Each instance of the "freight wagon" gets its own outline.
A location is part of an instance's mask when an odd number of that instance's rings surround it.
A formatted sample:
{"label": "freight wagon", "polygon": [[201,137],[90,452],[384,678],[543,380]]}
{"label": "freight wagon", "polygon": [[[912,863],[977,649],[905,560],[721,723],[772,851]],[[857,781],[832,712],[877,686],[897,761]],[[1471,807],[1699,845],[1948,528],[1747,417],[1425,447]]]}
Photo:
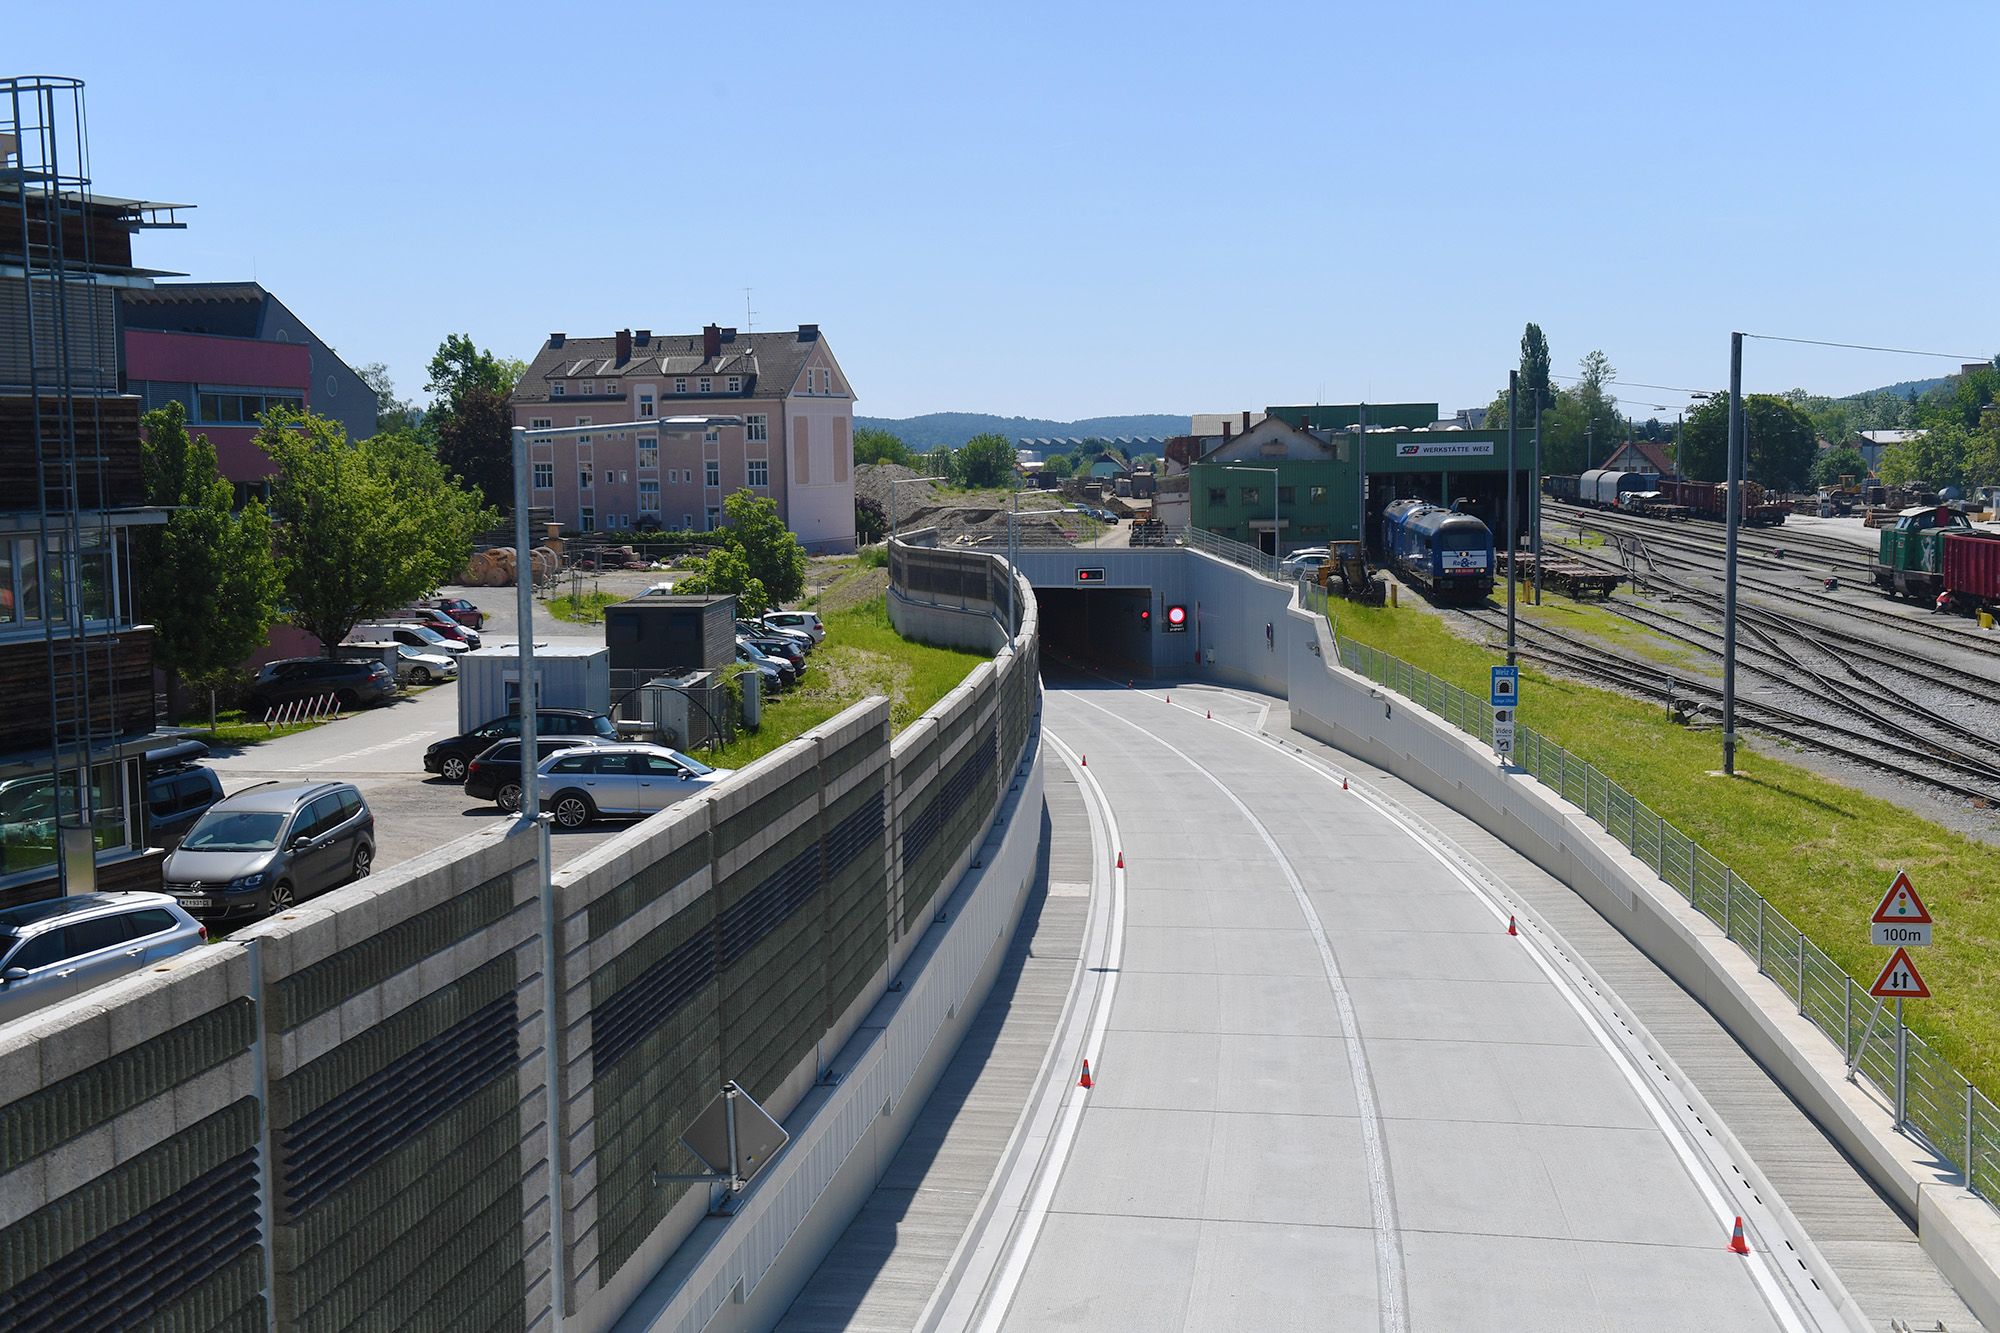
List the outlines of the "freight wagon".
{"label": "freight wagon", "polygon": [[1943,581],[1955,608],[1967,611],[2000,606],[2000,533],[1976,529],[1963,531],[1954,528],[1943,530]]}
{"label": "freight wagon", "polygon": [[[1726,520],[1727,488],[1726,483],[1663,479],[1659,484],[1662,502],[1681,507],[1694,516],[1721,522]],[[1748,526],[1781,525],[1789,511],[1785,504],[1768,500],[1765,488],[1751,480],[1741,482],[1742,521]]]}

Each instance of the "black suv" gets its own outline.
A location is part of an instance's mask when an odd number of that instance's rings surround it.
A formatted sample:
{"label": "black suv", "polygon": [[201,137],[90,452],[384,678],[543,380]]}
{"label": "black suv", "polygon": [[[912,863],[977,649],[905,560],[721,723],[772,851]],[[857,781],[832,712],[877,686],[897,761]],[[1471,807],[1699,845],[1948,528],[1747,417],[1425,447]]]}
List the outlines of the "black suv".
{"label": "black suv", "polygon": [[197,741],[186,741],[147,752],[144,756],[149,846],[172,849],[208,808],[223,798],[222,785],[213,771],[197,763],[208,755],[208,747]]}
{"label": "black suv", "polygon": [[[470,761],[463,787],[468,798],[493,801],[505,814],[518,813],[521,803],[521,743],[518,738],[496,741]],[[609,743],[600,736],[537,736],[537,752],[541,760],[567,749],[596,746]]]}
{"label": "black suv", "polygon": [[271,662],[258,669],[247,694],[251,710],[259,712],[297,700],[333,696],[343,709],[395,698],[398,686],[388,666],[382,660],[358,661],[321,658],[298,658]]}
{"label": "black suv", "polygon": [[[511,714],[490,721],[464,734],[432,744],[424,754],[424,768],[454,783],[464,783],[471,760],[499,740],[519,737],[520,716]],[[609,716],[576,709],[545,708],[536,710],[538,737],[592,737],[609,741],[618,740],[615,726]]]}

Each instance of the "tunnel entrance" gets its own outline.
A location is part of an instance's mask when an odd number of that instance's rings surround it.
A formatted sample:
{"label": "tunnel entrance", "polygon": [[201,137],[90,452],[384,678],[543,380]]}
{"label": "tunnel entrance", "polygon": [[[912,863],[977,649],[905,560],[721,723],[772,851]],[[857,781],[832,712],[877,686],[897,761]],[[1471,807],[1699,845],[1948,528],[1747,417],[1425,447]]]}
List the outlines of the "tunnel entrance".
{"label": "tunnel entrance", "polygon": [[1092,588],[1036,588],[1044,660],[1132,676],[1152,674],[1154,636],[1161,630],[1150,621],[1157,613],[1151,588]]}

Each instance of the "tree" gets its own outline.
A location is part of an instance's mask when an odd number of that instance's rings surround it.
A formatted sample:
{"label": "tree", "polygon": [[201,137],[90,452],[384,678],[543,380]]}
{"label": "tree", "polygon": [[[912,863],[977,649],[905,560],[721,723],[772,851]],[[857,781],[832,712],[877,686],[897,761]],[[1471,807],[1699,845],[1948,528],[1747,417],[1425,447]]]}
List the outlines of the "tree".
{"label": "tree", "polygon": [[467,392],[476,387],[492,389],[504,396],[511,393],[527,367],[520,361],[497,357],[489,350],[478,349],[468,334],[450,334],[444,339],[429,363],[426,391],[436,396],[447,407],[456,404]]}
{"label": "tree", "polygon": [[1052,453],[1045,458],[1042,469],[1043,474],[1060,480],[1069,478],[1074,474],[1076,465],[1075,455],[1067,453]]}
{"label": "tree", "polygon": [[764,583],[754,576],[742,550],[732,544],[713,548],[697,559],[692,572],[677,579],[673,591],[678,595],[733,595],[737,598],[739,615],[752,617],[760,615],[773,605]]}
{"label": "tree", "polygon": [[774,500],[740,489],[724,499],[730,541],[741,553],[747,565],[748,576],[757,580],[774,605],[796,600],[803,594],[807,560],[803,546],[779,516]]}
{"label": "tree", "polygon": [[217,471],[215,451],[205,436],[187,434],[184,407],[177,401],[144,416],[142,468],[149,503],[171,511],[165,525],[138,530],[140,599],[154,625],[154,662],[174,677],[212,688],[227,679],[261,646],[278,617],[281,581],[272,545],[272,529],[262,504],[254,501],[232,514],[232,487]]}
{"label": "tree", "polygon": [[414,426],[418,414],[415,405],[398,397],[386,363],[375,362],[359,367],[356,372],[376,396],[378,413],[377,432],[406,430]]}
{"label": "tree", "polygon": [[1013,474],[1016,460],[1016,449],[1005,437],[995,433],[983,433],[973,437],[956,451],[952,472],[959,484],[969,487],[991,487],[1008,485]]}
{"label": "tree", "polygon": [[1551,402],[1551,359],[1548,343],[1539,325],[1530,321],[1525,327],[1522,339],[1519,372],[1520,393],[1528,422],[1532,423],[1537,401],[1545,411]]}
{"label": "tree", "polygon": [[433,423],[438,458],[445,468],[466,484],[477,489],[485,500],[505,500],[510,506],[513,492],[512,411],[505,393],[479,383],[467,389],[458,400]]}
{"label": "tree", "polygon": [[877,428],[862,428],[855,431],[853,439],[854,457],[856,464],[894,464],[914,468],[916,458],[902,440],[891,432]]}
{"label": "tree", "polygon": [[350,441],[337,423],[310,413],[268,412],[255,441],[278,466],[272,494],[272,512],[281,524],[280,557],[292,621],[319,638],[329,656],[360,620],[410,602],[451,578],[467,563],[475,533],[498,522],[500,516],[455,482],[425,442],[408,433],[378,435],[367,441]]}
{"label": "tree", "polygon": [[[1802,488],[1810,478],[1818,449],[1812,422],[1804,410],[1776,395],[1748,395],[1743,399],[1746,431],[1745,477],[1778,491]],[[1727,477],[1728,398],[1718,395],[1707,400],[1687,419],[1676,457],[1683,475],[1693,480],[1722,481]]]}
{"label": "tree", "polygon": [[1863,455],[1856,449],[1850,446],[1840,446],[1822,452],[1813,467],[1812,479],[1815,485],[1823,487],[1837,486],[1844,475],[1860,480],[1868,475],[1868,469]]}
{"label": "tree", "polygon": [[928,475],[948,482],[953,477],[953,457],[951,448],[940,446],[922,456],[921,470]]}
{"label": "tree", "polygon": [[1132,465],[1136,470],[1149,471],[1157,471],[1159,464],[1159,456],[1149,453],[1143,453],[1132,459]]}
{"label": "tree", "polygon": [[887,518],[881,505],[873,499],[863,495],[856,495],[856,530],[857,542],[862,545],[869,545],[884,539],[887,531]]}
{"label": "tree", "polygon": [[1579,366],[1579,381],[1574,390],[1593,463],[1599,463],[1608,456],[1623,433],[1623,419],[1617,410],[1617,398],[1608,391],[1607,384],[1616,377],[1616,370],[1601,350],[1594,350],[1582,359]]}

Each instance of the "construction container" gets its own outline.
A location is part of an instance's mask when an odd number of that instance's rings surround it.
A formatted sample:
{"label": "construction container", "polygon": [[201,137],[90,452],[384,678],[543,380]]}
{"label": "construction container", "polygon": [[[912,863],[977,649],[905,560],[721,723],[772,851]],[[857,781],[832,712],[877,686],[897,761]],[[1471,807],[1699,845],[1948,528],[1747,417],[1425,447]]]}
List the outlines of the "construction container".
{"label": "construction container", "polygon": [[605,608],[605,638],[609,651],[612,671],[676,676],[695,671],[722,671],[736,660],[735,596],[681,596],[646,594]]}
{"label": "construction container", "polygon": [[[609,713],[611,701],[608,648],[586,641],[570,642],[536,642],[533,647],[538,706],[580,709],[595,713]],[[518,710],[521,694],[518,643],[509,641],[462,654],[459,658],[459,725],[462,733]]]}

